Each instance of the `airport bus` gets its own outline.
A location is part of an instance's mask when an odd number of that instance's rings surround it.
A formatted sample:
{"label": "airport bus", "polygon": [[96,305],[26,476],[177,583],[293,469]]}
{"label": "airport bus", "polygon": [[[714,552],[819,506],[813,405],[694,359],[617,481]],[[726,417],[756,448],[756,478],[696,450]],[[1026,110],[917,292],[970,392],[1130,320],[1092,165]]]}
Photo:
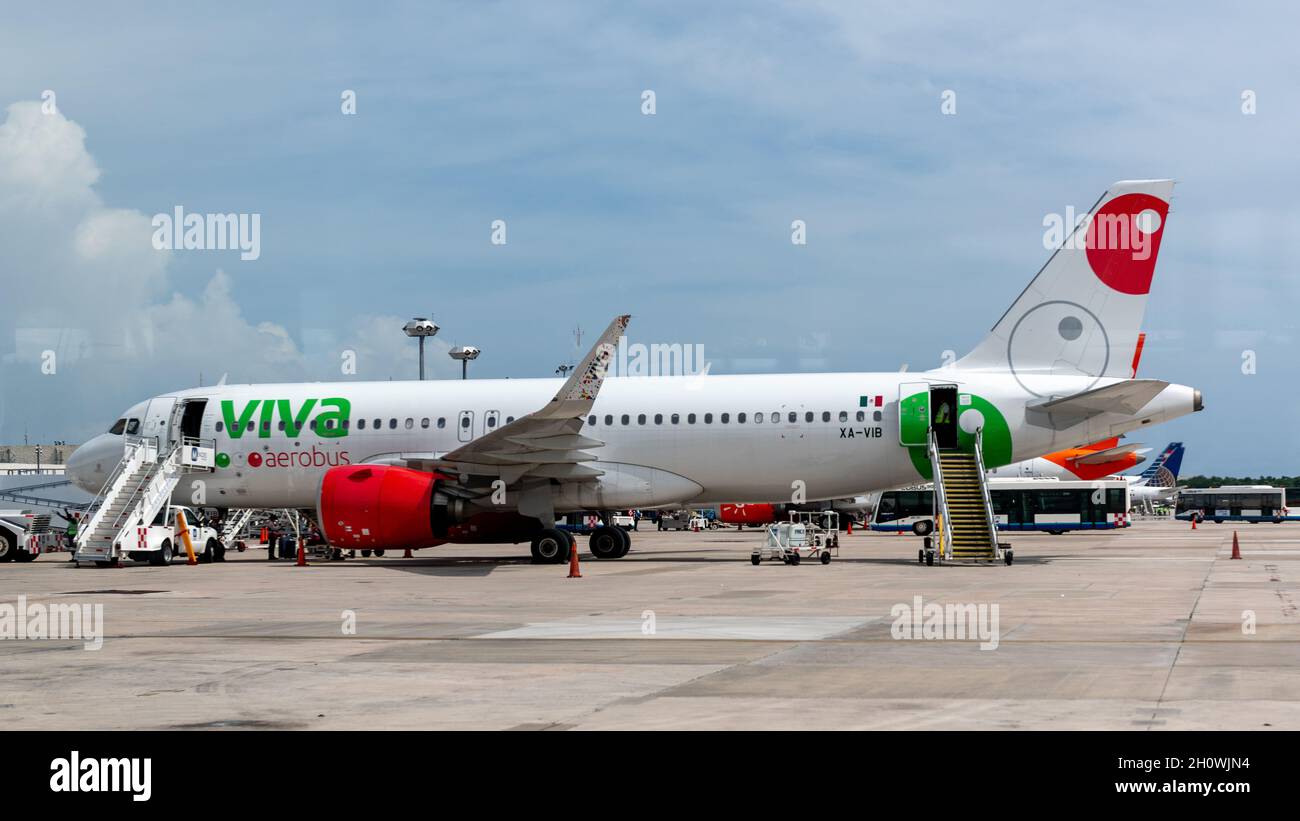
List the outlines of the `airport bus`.
{"label": "airport bus", "polygon": [[[1111,529],[1129,526],[1128,513],[1130,506],[1129,483],[1121,477],[1090,481],[1070,481],[1053,478],[1007,478],[988,480],[990,495],[1000,531],[1042,531],[1058,535],[1070,530],[1093,529]],[[884,532],[913,531],[916,523],[934,518],[934,500],[931,485],[918,488],[883,492],[871,520],[870,529]]]}
{"label": "airport bus", "polygon": [[1258,486],[1227,486],[1212,488],[1183,489],[1178,492],[1175,513],[1176,519],[1189,520],[1198,513],[1201,520],[1211,520],[1217,523],[1226,521],[1267,522],[1300,521],[1300,516],[1290,515],[1287,504],[1287,489],[1258,484]]}

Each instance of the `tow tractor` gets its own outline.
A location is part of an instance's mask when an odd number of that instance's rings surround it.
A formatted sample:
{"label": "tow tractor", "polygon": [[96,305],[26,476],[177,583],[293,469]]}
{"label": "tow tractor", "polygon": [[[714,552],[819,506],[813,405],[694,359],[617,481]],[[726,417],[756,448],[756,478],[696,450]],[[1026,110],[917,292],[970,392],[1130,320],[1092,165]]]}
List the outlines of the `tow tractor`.
{"label": "tow tractor", "polygon": [[751,554],[751,564],[758,565],[765,560],[779,560],[786,564],[797,565],[805,558],[819,560],[823,564],[829,564],[833,556],[838,556],[839,514],[834,511],[792,511],[790,521],[773,523],[766,526],[763,541]]}

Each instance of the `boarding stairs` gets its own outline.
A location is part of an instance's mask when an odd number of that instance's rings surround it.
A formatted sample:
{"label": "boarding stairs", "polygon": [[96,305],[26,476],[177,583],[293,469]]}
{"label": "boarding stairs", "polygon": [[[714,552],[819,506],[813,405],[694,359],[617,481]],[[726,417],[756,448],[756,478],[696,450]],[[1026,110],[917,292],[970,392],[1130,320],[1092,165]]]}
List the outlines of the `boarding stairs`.
{"label": "boarding stairs", "polygon": [[231,509],[227,511],[220,538],[222,544],[229,545],[238,540],[239,536],[254,514],[255,510],[251,508]]}
{"label": "boarding stairs", "polygon": [[959,449],[939,449],[934,431],[928,433],[928,450],[933,470],[935,510],[938,527],[939,546],[938,555],[942,561],[971,562],[991,562],[1006,558],[997,537],[997,520],[993,509],[982,457],[982,429],[976,431],[974,446],[970,452]]}
{"label": "boarding stairs", "polygon": [[181,447],[170,442],[161,451],[157,438],[127,436],[123,458],[104,484],[91,507],[93,512],[78,529],[75,545],[74,561],[112,562],[119,559],[139,541],[136,530],[151,526],[159,510],[167,504],[182,474]]}

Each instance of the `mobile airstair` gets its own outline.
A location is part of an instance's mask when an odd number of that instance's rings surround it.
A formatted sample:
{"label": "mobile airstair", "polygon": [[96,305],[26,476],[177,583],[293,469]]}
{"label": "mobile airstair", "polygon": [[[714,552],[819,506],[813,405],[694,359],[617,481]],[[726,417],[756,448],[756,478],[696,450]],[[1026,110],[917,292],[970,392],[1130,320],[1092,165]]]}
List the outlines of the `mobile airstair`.
{"label": "mobile airstair", "polygon": [[119,561],[138,541],[136,533],[151,524],[158,513],[168,502],[183,472],[182,452],[185,446],[170,442],[163,451],[156,438],[125,436],[123,458],[108,478],[91,506],[93,511],[78,529],[73,559],[77,562],[94,562],[105,565]]}
{"label": "mobile airstair", "polygon": [[223,523],[220,539],[223,544],[229,546],[239,539],[241,534],[255,512],[251,507],[242,509],[231,509],[226,512],[226,517]]}
{"label": "mobile airstair", "polygon": [[937,550],[929,538],[926,547],[919,552],[918,560],[932,565],[936,557],[943,562],[992,562],[1001,560],[1010,565],[1014,556],[1009,545],[998,543],[997,520],[993,508],[982,456],[982,429],[976,429],[974,445],[970,453],[959,448],[943,449],[939,447],[935,432],[931,428],[927,438],[928,452],[933,471]]}

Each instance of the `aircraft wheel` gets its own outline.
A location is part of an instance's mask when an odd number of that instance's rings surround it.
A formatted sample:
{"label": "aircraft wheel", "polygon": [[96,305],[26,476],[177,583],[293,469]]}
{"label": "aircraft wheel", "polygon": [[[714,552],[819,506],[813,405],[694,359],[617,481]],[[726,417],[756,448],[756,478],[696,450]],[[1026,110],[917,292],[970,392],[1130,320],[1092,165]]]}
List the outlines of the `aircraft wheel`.
{"label": "aircraft wheel", "polygon": [[1013,562],[1013,551],[1009,549],[1004,551],[1004,560],[1006,565],[1010,566]]}
{"label": "aircraft wheel", "polygon": [[374,549],[373,555],[377,557],[382,557],[386,554],[384,549]]}
{"label": "aircraft wheel", "polygon": [[751,555],[751,564],[756,566],[760,565],[761,561],[761,557],[758,555]]}
{"label": "aircraft wheel", "polygon": [[596,559],[613,559],[620,558],[626,551],[624,535],[619,529],[604,525],[602,525],[594,529],[589,539],[589,550]]}
{"label": "aircraft wheel", "polygon": [[626,556],[630,550],[632,538],[630,532],[625,530],[619,529],[619,535],[622,541],[622,546],[620,551],[616,558],[622,558]]}
{"label": "aircraft wheel", "polygon": [[364,558],[368,558],[372,555],[372,550],[368,549],[361,549],[361,556]]}
{"label": "aircraft wheel", "polygon": [[925,549],[918,549],[918,563],[925,563]]}
{"label": "aircraft wheel", "polygon": [[934,562],[934,554],[932,551],[926,553],[925,562],[927,566],[933,566]]}
{"label": "aircraft wheel", "polygon": [[553,528],[545,528],[531,541],[531,552],[534,563],[553,564],[560,564],[568,559],[568,552],[571,546],[569,535],[563,531]]}

